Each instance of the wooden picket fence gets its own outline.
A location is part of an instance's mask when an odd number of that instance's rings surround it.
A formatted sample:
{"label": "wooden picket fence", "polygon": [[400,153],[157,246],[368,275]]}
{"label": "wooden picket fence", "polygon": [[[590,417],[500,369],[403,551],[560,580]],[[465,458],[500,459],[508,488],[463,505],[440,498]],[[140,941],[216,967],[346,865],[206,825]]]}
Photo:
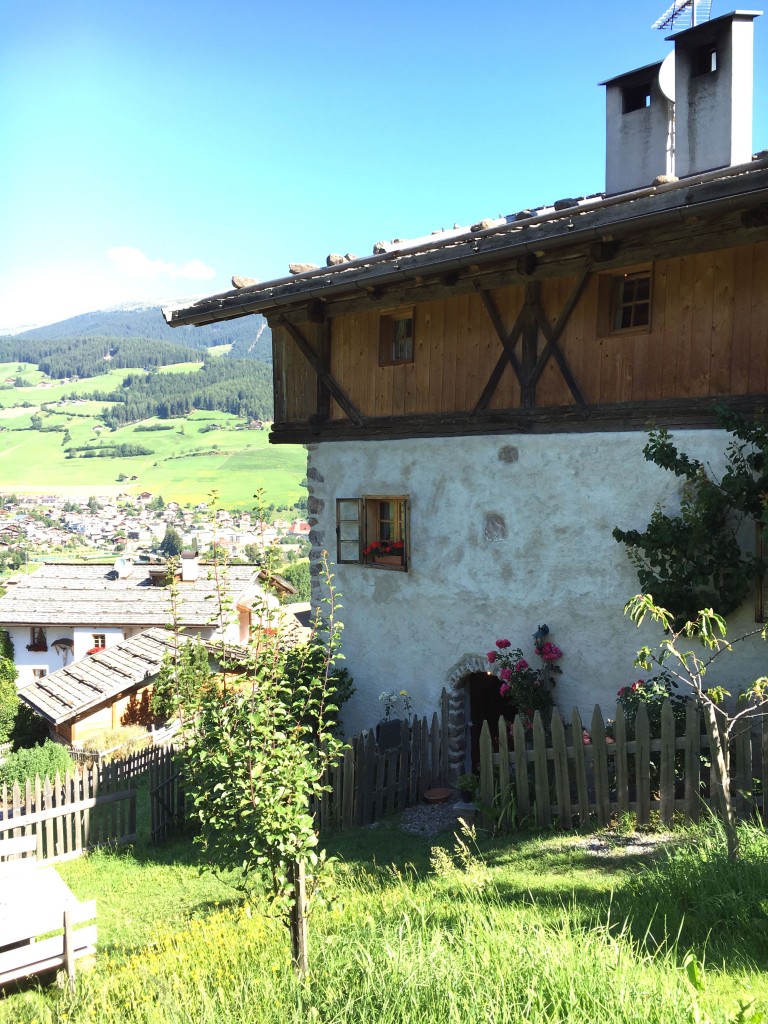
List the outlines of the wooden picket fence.
{"label": "wooden picket fence", "polygon": [[[676,820],[697,822],[705,806],[717,810],[714,788],[709,785],[708,737],[702,727],[701,715],[692,704],[687,707],[684,726],[677,729],[671,706],[667,700],[662,709],[660,738],[651,740],[647,710],[641,704],[635,724],[635,738],[628,741],[623,709],[618,705],[612,738],[606,735],[605,723],[599,708],[595,706],[585,743],[584,728],[579,712],[575,709],[568,727],[557,713],[553,715],[548,736],[539,712],[535,715],[532,738],[527,738],[519,718],[514,721],[511,750],[504,720],[499,721],[498,753],[493,752],[489,723],[484,723],[480,744],[480,773],[479,800],[484,824],[505,831],[525,822],[568,829],[606,826],[617,817],[630,814],[638,826],[648,824],[654,811],[662,825],[670,828]],[[768,816],[768,718],[762,718],[758,732],[753,734],[747,721],[735,737],[730,751],[736,811],[743,817],[760,813]]]}
{"label": "wooden picket fence", "polygon": [[71,859],[96,846],[136,841],[137,801],[136,778],[149,770],[154,781],[155,791],[151,798],[153,838],[162,839],[170,832],[171,820],[178,821],[180,803],[183,810],[183,799],[179,797],[177,780],[171,778],[174,770],[173,747],[158,747],[133,754],[122,760],[90,766],[78,765],[64,776],[30,782],[23,785],[3,786],[0,792],[0,838],[36,837],[36,858],[54,862]]}
{"label": "wooden picket fence", "polygon": [[425,717],[401,722],[399,741],[384,747],[376,743],[375,730],[366,731],[349,741],[341,762],[328,772],[324,781],[331,789],[324,793],[314,810],[318,827],[321,831],[329,827],[345,828],[368,825],[391,813],[420,802],[426,789],[446,786],[449,773],[446,744],[442,741],[447,734],[448,697],[444,692],[440,716],[435,712],[430,723]]}

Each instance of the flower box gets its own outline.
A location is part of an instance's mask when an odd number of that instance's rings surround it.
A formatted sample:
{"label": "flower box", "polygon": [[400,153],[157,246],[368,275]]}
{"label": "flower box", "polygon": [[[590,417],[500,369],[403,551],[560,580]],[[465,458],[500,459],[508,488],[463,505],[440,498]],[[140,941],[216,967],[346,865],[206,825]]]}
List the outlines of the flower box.
{"label": "flower box", "polygon": [[380,565],[399,566],[403,566],[403,559],[402,555],[392,554],[374,554],[372,557],[373,564]]}

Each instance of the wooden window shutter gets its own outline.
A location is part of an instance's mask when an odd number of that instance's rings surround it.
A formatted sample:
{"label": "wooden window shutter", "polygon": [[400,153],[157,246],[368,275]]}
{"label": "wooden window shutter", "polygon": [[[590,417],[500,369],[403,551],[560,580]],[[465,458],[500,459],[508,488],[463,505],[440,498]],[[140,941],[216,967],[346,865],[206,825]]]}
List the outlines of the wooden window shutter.
{"label": "wooden window shutter", "polygon": [[336,505],[337,564],[358,563],[362,560],[362,503],[360,498],[337,498]]}

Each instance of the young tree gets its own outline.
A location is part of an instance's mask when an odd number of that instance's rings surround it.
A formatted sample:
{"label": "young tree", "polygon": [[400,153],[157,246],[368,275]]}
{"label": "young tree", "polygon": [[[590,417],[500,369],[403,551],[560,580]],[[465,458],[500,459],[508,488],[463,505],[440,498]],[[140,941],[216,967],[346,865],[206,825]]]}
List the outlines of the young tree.
{"label": "young tree", "polygon": [[323,793],[325,771],[340,758],[344,743],[334,734],[338,709],[332,698],[339,684],[333,675],[341,627],[336,618],[338,605],[328,572],[327,620],[315,629],[312,640],[289,654],[281,640],[273,607],[265,608],[243,664],[245,670],[236,685],[202,688],[194,722],[184,749],[184,779],[200,824],[200,841],[217,866],[240,870],[244,889],[264,881],[273,906],[291,930],[293,966],[302,974],[308,970],[307,910],[324,864],[324,855],[317,852],[318,837],[310,804]]}
{"label": "young tree", "polygon": [[[745,719],[761,717],[768,711],[768,677],[761,676],[739,694],[741,709],[729,713],[723,702],[732,695],[720,686],[705,687],[704,677],[712,665],[724,652],[732,650],[733,644],[759,634],[765,641],[768,627],[753,630],[731,642],[727,641],[727,627],[724,619],[710,608],[699,612],[698,617],[675,629],[673,614],[655,604],[652,595],[639,594],[626,603],[625,611],[639,628],[647,614],[663,628],[665,636],[655,651],[645,645],[638,653],[635,664],[649,671],[656,666],[694,695],[703,713],[710,748],[712,780],[725,829],[729,859],[736,860],[739,855],[739,843],[732,795],[729,748],[737,725]],[[684,649],[691,640],[698,645],[702,653]]]}
{"label": "young tree", "polygon": [[17,671],[11,656],[0,655],[0,743],[6,743],[12,736],[18,713],[20,703],[17,691],[16,681]]}

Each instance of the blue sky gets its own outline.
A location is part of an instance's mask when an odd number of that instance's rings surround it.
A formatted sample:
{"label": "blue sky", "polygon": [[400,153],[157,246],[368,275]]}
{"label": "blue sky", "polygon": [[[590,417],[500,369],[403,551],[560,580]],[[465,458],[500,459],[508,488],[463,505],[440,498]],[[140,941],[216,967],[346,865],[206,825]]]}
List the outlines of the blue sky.
{"label": "blue sky", "polygon": [[[126,301],[175,299],[227,290],[232,273],[266,280],[285,275],[289,261],[323,263],[328,252],[368,254],[378,239],[406,238],[604,188],[604,91],[597,82],[664,57],[671,45],[650,25],[665,9],[665,0],[638,0],[634,3],[518,0],[414,0],[263,3],[258,0],[124,0],[1,0],[0,16],[0,329],[43,323]],[[768,147],[768,18],[760,18],[755,31],[756,85],[755,150]],[[734,7],[714,0],[713,17]]]}

